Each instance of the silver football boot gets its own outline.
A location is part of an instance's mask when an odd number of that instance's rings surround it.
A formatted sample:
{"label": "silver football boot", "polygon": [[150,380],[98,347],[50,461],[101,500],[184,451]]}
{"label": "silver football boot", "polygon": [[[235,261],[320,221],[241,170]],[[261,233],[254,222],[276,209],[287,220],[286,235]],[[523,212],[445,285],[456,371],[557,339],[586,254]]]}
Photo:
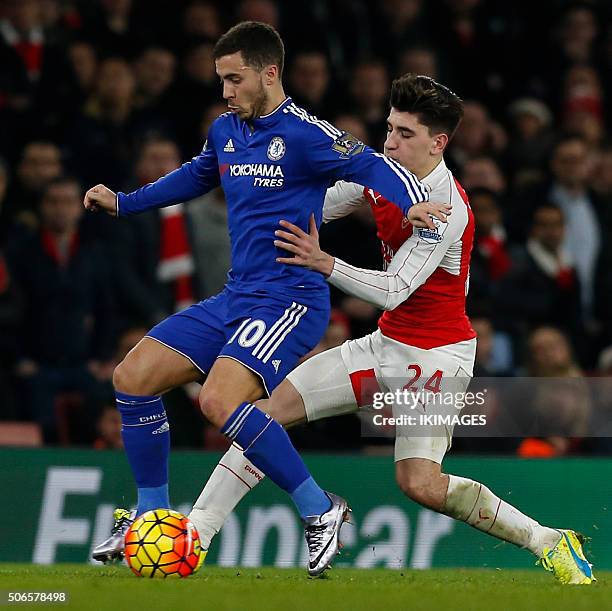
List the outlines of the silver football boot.
{"label": "silver football boot", "polygon": [[125,544],[124,540],[127,532],[134,521],[136,516],[136,510],[129,511],[125,509],[118,508],[114,510],[113,516],[115,520],[114,525],[111,531],[111,536],[93,549],[92,556],[94,560],[105,563],[123,559]]}
{"label": "silver football boot", "polygon": [[345,521],[350,521],[350,509],[344,499],[332,493],[327,492],[332,504],[331,508],[323,514],[316,516],[309,516],[303,520],[309,556],[308,571],[309,575],[313,577],[318,576],[331,566],[332,561],[339,552],[340,545],[339,538],[340,528]]}

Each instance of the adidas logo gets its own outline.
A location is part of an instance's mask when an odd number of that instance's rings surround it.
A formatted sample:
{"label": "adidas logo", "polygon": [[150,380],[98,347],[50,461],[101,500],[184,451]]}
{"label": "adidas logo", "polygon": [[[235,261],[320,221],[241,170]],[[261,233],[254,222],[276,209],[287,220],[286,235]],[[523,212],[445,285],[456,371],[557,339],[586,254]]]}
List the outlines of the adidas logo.
{"label": "adidas logo", "polygon": [[157,429],[152,432],[153,435],[167,432],[171,429],[170,428],[168,421],[166,421]]}
{"label": "adidas logo", "polygon": [[235,152],[235,150],[232,139],[230,137],[227,142],[223,150],[223,151],[227,153],[230,152]]}
{"label": "adidas logo", "polygon": [[281,363],[281,360],[271,360],[272,364],[275,370],[275,373],[278,373],[278,370]]}

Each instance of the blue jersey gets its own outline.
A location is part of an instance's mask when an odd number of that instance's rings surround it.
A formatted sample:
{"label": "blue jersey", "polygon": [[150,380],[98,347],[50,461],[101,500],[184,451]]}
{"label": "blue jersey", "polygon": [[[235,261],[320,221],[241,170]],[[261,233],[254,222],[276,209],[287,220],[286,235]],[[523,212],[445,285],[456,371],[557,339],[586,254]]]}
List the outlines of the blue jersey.
{"label": "blue jersey", "polygon": [[226,195],[232,256],[229,287],[242,292],[264,290],[292,294],[294,289],[302,293],[304,289],[327,291],[327,283],[322,275],[302,267],[283,265],[276,262],[276,257],[288,255],[273,244],[279,220],[285,219],[308,231],[309,218],[313,212],[318,226],[321,222],[325,191],[332,183],[340,179],[357,183],[375,190],[406,212],[411,205],[428,199],[428,190],[414,175],[392,160],[366,146],[346,132],[342,132],[326,122],[310,115],[288,98],[271,113],[246,123],[233,113],[226,113],[217,118],[210,129],[202,152],[180,168],[154,182],[128,194],[118,193],[117,208],[120,217],[193,199],[221,184]]}

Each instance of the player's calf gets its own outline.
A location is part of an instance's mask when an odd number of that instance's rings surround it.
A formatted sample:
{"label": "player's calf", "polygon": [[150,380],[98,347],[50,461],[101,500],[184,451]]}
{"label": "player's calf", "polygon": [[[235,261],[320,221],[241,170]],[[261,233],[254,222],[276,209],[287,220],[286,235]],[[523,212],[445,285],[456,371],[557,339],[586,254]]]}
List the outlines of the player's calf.
{"label": "player's calf", "polygon": [[256,404],[258,408],[269,415],[280,424],[286,428],[306,421],[306,411],[302,397],[291,382],[286,378],[274,391],[269,399],[257,401]]}
{"label": "player's calf", "polygon": [[399,487],[408,498],[428,508],[438,512],[442,511],[445,502],[448,484],[448,476],[441,473],[441,465],[432,461],[421,458],[410,458],[396,462],[396,480]]}
{"label": "player's calf", "polygon": [[497,496],[485,485],[469,479],[449,474],[449,483],[443,513],[468,524],[481,531],[530,551],[539,558],[543,555],[545,549],[554,549],[561,537],[560,531],[543,525]]}

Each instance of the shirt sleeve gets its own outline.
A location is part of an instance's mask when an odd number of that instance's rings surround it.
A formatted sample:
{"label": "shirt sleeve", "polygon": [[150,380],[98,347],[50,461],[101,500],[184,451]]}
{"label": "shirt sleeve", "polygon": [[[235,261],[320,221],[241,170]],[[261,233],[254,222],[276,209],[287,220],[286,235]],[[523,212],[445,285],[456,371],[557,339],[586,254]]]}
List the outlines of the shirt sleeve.
{"label": "shirt sleeve", "polygon": [[427,187],[418,180],[416,176],[395,161],[365,145],[349,133],[337,129],[326,122],[311,117],[308,126],[308,141],[304,144],[310,166],[313,173],[326,175],[332,180],[342,180],[357,183],[380,193],[387,199],[397,205],[405,213],[413,204],[428,201],[429,196]]}
{"label": "shirt sleeve", "polygon": [[344,217],[350,214],[358,208],[365,204],[364,188],[360,185],[343,181],[338,181],[335,185],[327,189],[324,202],[323,213],[323,222],[327,222]]}
{"label": "shirt sleeve", "polygon": [[357,268],[336,257],[333,270],[327,281],[344,292],[362,299],[384,310],[393,310],[412,295],[429,277],[439,265],[451,245],[460,238],[466,226],[467,219],[456,213],[449,217],[449,223],[436,222],[437,231],[415,228],[412,235],[407,239],[394,256],[386,271],[380,271]]}
{"label": "shirt sleeve", "polygon": [[117,193],[117,216],[126,216],[140,213],[150,209],[159,208],[191,200],[208,192],[220,184],[217,155],[211,140],[212,126],[201,153],[185,164],[154,182],[146,185],[128,194],[121,192]]}

